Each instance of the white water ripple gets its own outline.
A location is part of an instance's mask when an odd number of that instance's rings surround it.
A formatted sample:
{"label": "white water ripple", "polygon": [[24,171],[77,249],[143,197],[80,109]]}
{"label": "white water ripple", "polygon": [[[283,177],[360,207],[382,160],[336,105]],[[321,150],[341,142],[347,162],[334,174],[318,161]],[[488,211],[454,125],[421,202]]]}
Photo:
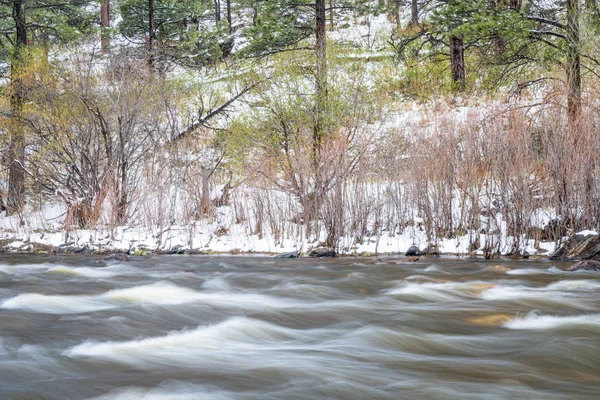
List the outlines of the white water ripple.
{"label": "white water ripple", "polygon": [[276,298],[265,295],[249,293],[202,292],[165,282],[158,282],[158,283],[113,290],[97,295],[47,295],[35,293],[22,294],[4,301],[0,307],[4,309],[17,309],[32,312],[54,314],[69,314],[100,311],[135,304],[176,305],[197,302],[203,303],[211,306],[239,308],[248,310],[260,309],[279,309],[296,306],[298,304],[291,300]]}

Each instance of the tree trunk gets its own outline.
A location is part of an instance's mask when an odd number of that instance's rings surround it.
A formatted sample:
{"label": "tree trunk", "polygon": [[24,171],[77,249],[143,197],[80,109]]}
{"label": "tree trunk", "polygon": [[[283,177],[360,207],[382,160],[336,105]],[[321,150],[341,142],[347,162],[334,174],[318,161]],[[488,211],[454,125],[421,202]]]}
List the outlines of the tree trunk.
{"label": "tree trunk", "polygon": [[201,180],[202,178],[201,185],[202,183],[201,190],[202,188],[201,197],[201,202],[200,207],[201,213],[200,217],[209,215],[211,202],[210,199],[210,180],[209,182],[210,174],[210,169],[204,166],[201,166]]}
{"label": "tree trunk", "polygon": [[154,0],[149,0],[149,12],[148,16],[149,20],[148,33],[148,38],[147,49],[149,54],[148,61],[148,65],[152,71],[154,67],[155,58],[154,55],[154,42],[156,37],[155,26],[155,4]]}
{"label": "tree trunk", "polygon": [[233,33],[232,19],[231,6],[231,0],[226,0],[226,7],[227,19],[229,30],[228,29],[230,35],[231,34]]}
{"label": "tree trunk", "polygon": [[329,11],[330,27],[330,31],[333,31],[334,29],[334,0],[329,0]]}
{"label": "tree trunk", "polygon": [[578,0],[567,0],[567,24],[566,28],[567,44],[567,65],[568,103],[567,109],[569,126],[573,134],[575,134],[580,120],[582,107],[582,89],[581,66],[580,41],[579,32],[579,4]]}
{"label": "tree trunk", "polygon": [[419,24],[419,17],[418,0],[411,0],[411,20],[410,24],[411,26],[415,26]]}
{"label": "tree trunk", "polygon": [[213,0],[215,13],[215,22],[218,24],[221,20],[221,7],[220,0]]}
{"label": "tree trunk", "polygon": [[464,56],[464,44],[462,39],[457,37],[450,37],[450,57],[452,80],[454,90],[459,91],[459,92],[464,90],[466,86],[466,74]]}
{"label": "tree trunk", "polygon": [[127,221],[128,203],[127,182],[128,164],[126,159],[123,159],[121,163],[120,174],[119,195],[117,207],[117,221],[118,225],[124,225]]}
{"label": "tree trunk", "polygon": [[101,9],[101,50],[103,54],[109,54],[110,40],[108,32],[108,28],[110,27],[110,0],[102,0]]}
{"label": "tree trunk", "polygon": [[323,131],[323,114],[326,102],[327,92],[327,71],[326,48],[326,17],[325,0],[316,0],[316,48],[315,46],[316,57],[316,120],[314,132],[314,152],[313,156],[315,163],[321,146]]}
{"label": "tree trunk", "polygon": [[19,120],[23,111],[25,93],[24,83],[22,79],[22,71],[26,66],[26,57],[27,37],[26,20],[24,6],[25,0],[14,0],[12,3],[12,15],[16,28],[16,41],[11,68],[11,90],[10,105],[13,116],[10,127],[9,160],[9,182],[7,198],[7,214],[13,214],[21,211],[25,203],[25,177],[23,167],[25,160],[25,134],[23,125]]}
{"label": "tree trunk", "polygon": [[401,28],[401,21],[400,4],[400,0],[395,0],[395,4],[394,11],[395,15],[396,29],[397,33],[399,33]]}
{"label": "tree trunk", "polygon": [[322,191],[323,185],[320,167],[320,156],[324,132],[324,117],[327,101],[327,76],[326,15],[325,0],[316,0],[315,7],[316,13],[315,42],[316,71],[315,76],[315,124],[313,130],[312,157],[312,166],[314,178],[314,184],[313,191],[307,197],[308,201],[304,201],[303,208],[306,215],[307,229],[311,226],[310,219],[317,219],[322,198]]}

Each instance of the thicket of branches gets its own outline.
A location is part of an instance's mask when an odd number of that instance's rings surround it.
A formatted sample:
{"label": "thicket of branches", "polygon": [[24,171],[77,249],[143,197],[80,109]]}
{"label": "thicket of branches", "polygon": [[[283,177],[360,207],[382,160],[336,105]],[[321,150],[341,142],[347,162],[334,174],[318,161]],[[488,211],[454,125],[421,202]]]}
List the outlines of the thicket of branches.
{"label": "thicket of branches", "polygon": [[[8,215],[24,221],[29,211],[58,203],[65,207],[64,229],[113,229],[118,226],[141,226],[160,233],[175,225],[196,226],[197,221],[215,221],[219,208],[230,210],[231,224],[245,225],[249,234],[271,235],[277,240],[318,241],[350,251],[357,243],[420,229],[434,246],[440,239],[468,235],[473,249],[482,248],[486,254],[522,251],[530,241],[559,240],[570,232],[600,227],[598,104],[598,10],[595,1],[571,1],[548,8],[537,3],[452,0],[367,2],[351,1],[257,1],[197,2],[190,9],[170,2],[130,0],[115,3],[124,21],[115,28],[106,17],[107,0],[100,9],[102,27],[96,33],[88,15],[65,5],[0,1],[0,12],[13,17],[2,27],[2,55],[7,72],[2,82],[0,128],[3,144],[0,201]],[[391,35],[382,40],[389,55],[372,58],[353,42],[326,41],[326,30],[359,28],[381,14],[394,23]],[[50,46],[49,39],[60,39],[61,46]],[[41,25],[52,20],[57,26]]]}

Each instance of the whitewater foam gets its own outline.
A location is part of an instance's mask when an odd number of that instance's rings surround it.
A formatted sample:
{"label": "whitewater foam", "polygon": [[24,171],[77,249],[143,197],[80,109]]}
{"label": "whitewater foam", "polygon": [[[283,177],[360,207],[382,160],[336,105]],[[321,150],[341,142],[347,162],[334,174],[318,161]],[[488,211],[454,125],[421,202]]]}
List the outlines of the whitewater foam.
{"label": "whitewater foam", "polygon": [[509,329],[524,330],[541,330],[567,328],[580,328],[584,327],[593,328],[600,328],[600,314],[581,315],[571,316],[561,316],[539,315],[536,313],[531,313],[523,318],[518,318],[508,322],[502,326]]}
{"label": "whitewater foam", "polygon": [[93,278],[109,278],[118,276],[122,275],[126,272],[123,268],[111,266],[111,267],[94,268],[86,267],[79,267],[75,268],[64,266],[58,266],[50,268],[45,272],[50,273],[74,276],[77,276]]}
{"label": "whitewater foam", "polygon": [[6,309],[19,309],[33,312],[55,314],[69,314],[98,311],[125,306],[131,304],[176,305],[193,302],[201,302],[211,306],[250,309],[279,309],[293,306],[298,304],[290,300],[276,299],[265,295],[246,293],[200,292],[166,282],[158,282],[158,283],[122,289],[111,290],[103,294],[95,295],[47,295],[32,293],[22,294],[4,301],[0,307]]}
{"label": "whitewater foam", "polygon": [[403,281],[401,286],[387,290],[385,293],[396,296],[413,296],[422,299],[432,301],[439,301],[458,300],[467,296],[469,297],[478,295],[481,292],[496,285],[479,281],[459,282],[448,282],[434,283],[432,282],[418,283]]}
{"label": "whitewater foam", "polygon": [[64,355],[69,357],[92,358],[133,365],[143,368],[151,368],[166,365],[189,366],[209,363],[220,354],[227,352],[238,358],[240,365],[244,363],[243,353],[254,353],[259,349],[267,350],[271,345],[294,339],[300,335],[297,331],[254,319],[235,317],[215,325],[202,327],[188,331],[175,331],[164,336],[119,342],[86,342],[65,351]]}

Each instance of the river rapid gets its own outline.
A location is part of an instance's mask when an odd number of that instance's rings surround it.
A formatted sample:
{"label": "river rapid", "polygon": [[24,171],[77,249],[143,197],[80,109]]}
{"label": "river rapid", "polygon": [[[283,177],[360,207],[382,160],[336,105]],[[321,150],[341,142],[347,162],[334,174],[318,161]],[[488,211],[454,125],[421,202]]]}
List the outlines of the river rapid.
{"label": "river rapid", "polygon": [[7,256],[0,257],[0,399],[217,399],[421,399],[600,399],[600,272],[563,272],[568,264],[533,261],[484,261],[449,258],[427,259],[410,264],[356,258],[279,260],[263,257],[221,257],[177,256],[141,258],[126,263],[73,256]]}

